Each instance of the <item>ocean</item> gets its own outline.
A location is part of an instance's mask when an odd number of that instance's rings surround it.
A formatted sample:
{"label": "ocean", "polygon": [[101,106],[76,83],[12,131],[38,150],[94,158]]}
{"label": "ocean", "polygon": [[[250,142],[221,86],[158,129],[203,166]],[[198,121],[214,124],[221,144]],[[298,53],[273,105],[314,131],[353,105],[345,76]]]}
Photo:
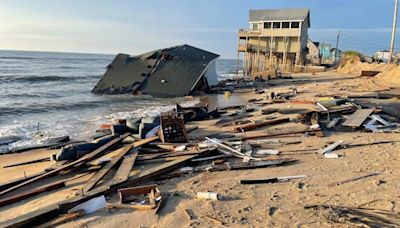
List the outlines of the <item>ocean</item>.
{"label": "ocean", "polygon": [[[6,152],[12,148],[40,144],[49,138],[68,135],[75,139],[81,139],[93,132],[98,128],[100,124],[109,122],[119,118],[150,116],[172,109],[177,102],[186,105],[192,105],[198,102],[198,98],[183,98],[167,99],[153,98],[146,96],[137,97],[129,95],[95,95],[90,92],[105,72],[107,66],[113,59],[114,55],[69,53],[14,51],[0,51],[0,137],[7,136],[20,136],[23,140],[7,145],[0,145],[0,153]],[[222,78],[231,76],[236,70],[236,60],[218,59],[216,65],[217,74]]]}

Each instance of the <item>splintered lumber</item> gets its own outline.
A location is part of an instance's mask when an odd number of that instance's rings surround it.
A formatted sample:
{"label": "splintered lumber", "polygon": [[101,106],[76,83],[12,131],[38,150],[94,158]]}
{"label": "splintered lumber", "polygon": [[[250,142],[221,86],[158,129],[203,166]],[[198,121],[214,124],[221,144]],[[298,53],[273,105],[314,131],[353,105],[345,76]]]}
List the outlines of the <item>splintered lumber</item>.
{"label": "splintered lumber", "polygon": [[322,149],[321,149],[319,153],[322,154],[330,153],[331,152],[341,145],[342,144],[345,142],[342,140],[338,140],[340,141],[337,141],[334,143]]}
{"label": "splintered lumber", "polygon": [[69,213],[62,215],[50,221],[40,225],[41,226],[37,226],[37,228],[42,228],[55,227],[61,225],[65,223],[70,222],[86,214],[84,210],[76,212],[70,213]]}
{"label": "splintered lumber", "polygon": [[32,212],[27,213],[21,216],[14,218],[14,219],[3,222],[0,223],[0,227],[5,228],[10,228],[31,227],[35,227],[40,224],[42,224],[54,218],[59,214],[59,210],[57,205],[51,205],[53,206],[49,206],[42,209],[36,210]]}
{"label": "splintered lumber", "polygon": [[300,175],[296,176],[290,176],[276,177],[264,179],[245,180],[241,180],[240,183],[241,184],[247,185],[248,184],[259,184],[270,183],[274,183],[282,181],[287,181],[295,179],[299,179],[306,178],[308,177],[305,175]]}
{"label": "splintered lumber", "polygon": [[107,206],[107,208],[112,209],[110,208],[123,209],[128,209],[145,210],[151,210],[156,208],[156,205],[154,204],[147,205],[137,204],[128,204],[112,203],[108,203]]}
{"label": "splintered lumber", "polygon": [[87,201],[95,197],[114,192],[119,188],[126,187],[131,187],[139,183],[156,177],[166,173],[175,169],[190,162],[190,160],[201,156],[206,156],[211,154],[216,149],[204,149],[199,152],[199,154],[179,158],[174,161],[168,162],[141,172],[136,175],[130,177],[126,182],[113,185],[109,186],[102,186],[98,188],[94,189],[83,196],[77,196],[65,200],[56,204],[49,206],[44,209],[31,212],[27,213],[22,216],[0,223],[0,227],[31,227],[48,221],[54,218],[60,214],[66,213],[70,209],[79,204]]}
{"label": "splintered lumber", "polygon": [[370,174],[369,174],[353,178],[342,181],[337,182],[329,184],[328,187],[331,187],[343,184],[350,182],[359,180],[364,179],[370,177],[379,175],[381,173],[372,173]]}
{"label": "splintered lumber", "polygon": [[121,183],[127,180],[134,164],[138,155],[138,153],[134,153],[134,154],[127,156],[125,156],[112,181],[113,184]]}
{"label": "splintered lumber", "polygon": [[44,174],[47,172],[43,171],[39,173],[38,173],[28,176],[16,179],[8,182],[1,185],[0,186],[0,191],[3,191],[7,189],[22,183],[39,176]]}
{"label": "splintered lumber", "polygon": [[243,132],[254,130],[260,128],[271,125],[275,125],[283,123],[290,122],[290,118],[280,118],[282,119],[271,120],[269,121],[265,121],[261,123],[251,124],[243,126],[241,126],[234,128],[234,132],[238,133]]}
{"label": "splintered lumber", "polygon": [[261,160],[261,159],[248,156],[244,154],[239,151],[234,149],[231,147],[224,144],[217,139],[211,139],[207,137],[205,137],[205,139],[215,144],[217,144],[218,147],[221,147],[229,151],[234,153],[235,154],[229,153],[232,154],[234,156],[242,158],[245,158],[255,160]]}
{"label": "splintered lumber", "polygon": [[262,168],[271,166],[275,166],[282,165],[288,163],[293,162],[296,160],[286,159],[278,159],[274,160],[271,160],[257,161],[245,163],[233,163],[218,165],[212,165],[210,170],[208,171],[218,171],[233,170],[252,169]]}
{"label": "splintered lumber", "polygon": [[141,140],[134,143],[126,146],[120,149],[120,152],[110,161],[98,172],[87,182],[83,188],[83,192],[86,193],[92,189],[116,164],[118,164],[121,159],[129,152],[134,148],[138,147],[158,139],[157,135],[156,137],[153,137],[146,139]]}
{"label": "splintered lumber", "polygon": [[50,158],[39,158],[41,159],[37,159],[29,161],[21,162],[8,165],[2,167],[4,168],[8,168],[12,167],[25,165],[30,164],[43,162],[47,162],[50,161]]}
{"label": "splintered lumber", "polygon": [[25,199],[32,197],[41,193],[57,189],[65,187],[65,182],[60,182],[51,184],[38,188],[37,188],[24,192],[20,193],[16,195],[1,199],[0,202],[0,207],[8,205]]}
{"label": "splintered lumber", "polygon": [[348,119],[342,124],[343,126],[354,127],[360,127],[372,113],[373,113],[374,109],[359,109]]}
{"label": "splintered lumber", "polygon": [[66,170],[75,166],[76,167],[80,167],[84,165],[89,161],[104,153],[106,150],[120,142],[124,139],[130,135],[130,133],[126,133],[120,137],[114,139],[106,144],[102,146],[90,153],[85,155],[79,159],[73,162],[67,164],[48,172],[34,178],[28,180],[17,185],[0,192],[0,196],[25,186],[32,183],[36,182],[55,175],[61,171]]}
{"label": "splintered lumber", "polygon": [[224,158],[227,156],[225,155],[218,155],[209,157],[202,158],[192,159],[192,162],[202,162],[207,161],[214,160],[222,158]]}
{"label": "splintered lumber", "polygon": [[288,132],[281,133],[269,134],[264,134],[249,136],[245,136],[241,138],[242,141],[254,139],[270,138],[274,137],[290,135],[296,134],[313,133],[319,132],[322,130],[318,128],[319,129],[311,129],[298,131]]}

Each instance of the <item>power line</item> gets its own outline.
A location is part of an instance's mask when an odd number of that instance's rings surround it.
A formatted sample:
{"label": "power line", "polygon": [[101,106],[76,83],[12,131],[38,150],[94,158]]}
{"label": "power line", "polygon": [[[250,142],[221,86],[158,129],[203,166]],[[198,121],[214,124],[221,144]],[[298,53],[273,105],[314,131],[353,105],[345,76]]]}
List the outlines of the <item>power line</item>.
{"label": "power line", "polygon": [[356,37],[350,35],[346,33],[343,33],[343,35],[347,37],[358,41],[366,44],[378,47],[386,47],[387,49],[387,46],[379,44],[374,43],[360,39]]}

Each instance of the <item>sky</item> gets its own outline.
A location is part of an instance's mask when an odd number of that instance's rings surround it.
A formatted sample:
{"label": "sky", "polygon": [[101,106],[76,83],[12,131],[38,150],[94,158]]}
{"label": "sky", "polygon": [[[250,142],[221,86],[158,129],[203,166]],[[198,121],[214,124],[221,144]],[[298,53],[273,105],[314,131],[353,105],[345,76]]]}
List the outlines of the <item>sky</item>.
{"label": "sky", "polygon": [[[311,8],[311,27],[309,31],[310,38],[314,41],[335,45],[338,31],[341,31],[339,49],[346,50],[356,50],[366,54],[372,54],[376,51],[388,49],[390,40],[394,6],[394,0],[0,0],[0,49],[9,50],[26,50],[113,54],[120,53],[138,54],[161,48],[182,44],[188,44],[220,54],[222,58],[236,58],[237,36],[238,29],[248,27],[248,9],[297,8]],[[396,47],[400,47],[400,34],[397,32]]]}

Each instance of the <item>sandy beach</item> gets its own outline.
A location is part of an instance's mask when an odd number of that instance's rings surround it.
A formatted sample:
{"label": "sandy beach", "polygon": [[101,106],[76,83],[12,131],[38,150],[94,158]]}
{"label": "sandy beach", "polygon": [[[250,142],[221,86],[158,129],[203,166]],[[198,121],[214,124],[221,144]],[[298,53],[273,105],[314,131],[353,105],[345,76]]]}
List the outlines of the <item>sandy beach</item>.
{"label": "sandy beach", "polygon": [[[112,226],[127,227],[251,227],[353,227],[354,223],[348,223],[342,218],[335,220],[333,211],[345,208],[353,208],[353,217],[361,216],[378,227],[400,226],[398,183],[400,159],[398,151],[400,139],[399,133],[374,133],[358,131],[354,132],[327,132],[325,137],[298,135],[272,138],[287,144],[279,147],[281,154],[268,156],[269,159],[290,158],[298,160],[294,164],[249,170],[237,170],[188,174],[181,177],[147,183],[157,183],[161,191],[170,193],[167,202],[158,215],[151,211],[140,211],[128,209],[120,209],[109,211],[103,210],[87,215],[65,224],[59,227],[108,227]],[[246,104],[249,99],[259,99],[272,92],[290,92],[294,85],[298,92],[296,100],[314,101],[318,97],[331,94],[350,95],[360,95],[359,89],[371,80],[350,75],[344,76],[329,72],[315,74],[295,74],[292,79],[271,81],[271,86],[264,88],[265,94],[256,94],[250,90],[235,91],[232,96],[212,95],[208,98],[209,105],[217,104],[223,106]],[[30,212],[72,197],[93,174],[80,177],[80,173],[66,174],[71,179],[63,189],[44,193],[0,209],[0,223]],[[19,167],[0,169],[0,182],[4,183],[8,181],[41,172],[52,163],[43,162]],[[232,132],[233,126],[215,127],[216,119],[193,122],[189,124],[200,127],[189,134],[189,138],[199,138],[219,132]],[[0,167],[14,162],[48,157],[54,151],[40,150],[18,154],[1,155]],[[342,139],[345,144],[365,144],[365,146],[350,147],[338,150],[339,159],[327,159],[316,152],[328,144]],[[261,133],[278,133],[304,129],[305,125],[297,121],[274,126],[261,128],[244,134],[249,136]],[[294,175],[308,175],[305,179],[269,184],[241,185],[240,180]],[[286,103],[268,105],[261,108],[313,109],[315,105],[284,102]],[[213,201],[195,198],[198,191],[218,192],[223,196],[223,200]],[[377,172],[377,175],[335,186],[329,184]],[[266,119],[260,110],[252,113],[254,121]],[[148,165],[138,163],[130,174],[134,175]],[[184,209],[191,209],[196,216],[190,220]],[[106,198],[108,202],[116,202],[118,197],[114,194]],[[295,118],[297,113],[285,115],[276,113],[271,115]],[[330,209],[319,207],[306,207],[315,205],[331,205]],[[42,180],[49,182],[65,176]],[[391,143],[369,145],[383,141]]]}

